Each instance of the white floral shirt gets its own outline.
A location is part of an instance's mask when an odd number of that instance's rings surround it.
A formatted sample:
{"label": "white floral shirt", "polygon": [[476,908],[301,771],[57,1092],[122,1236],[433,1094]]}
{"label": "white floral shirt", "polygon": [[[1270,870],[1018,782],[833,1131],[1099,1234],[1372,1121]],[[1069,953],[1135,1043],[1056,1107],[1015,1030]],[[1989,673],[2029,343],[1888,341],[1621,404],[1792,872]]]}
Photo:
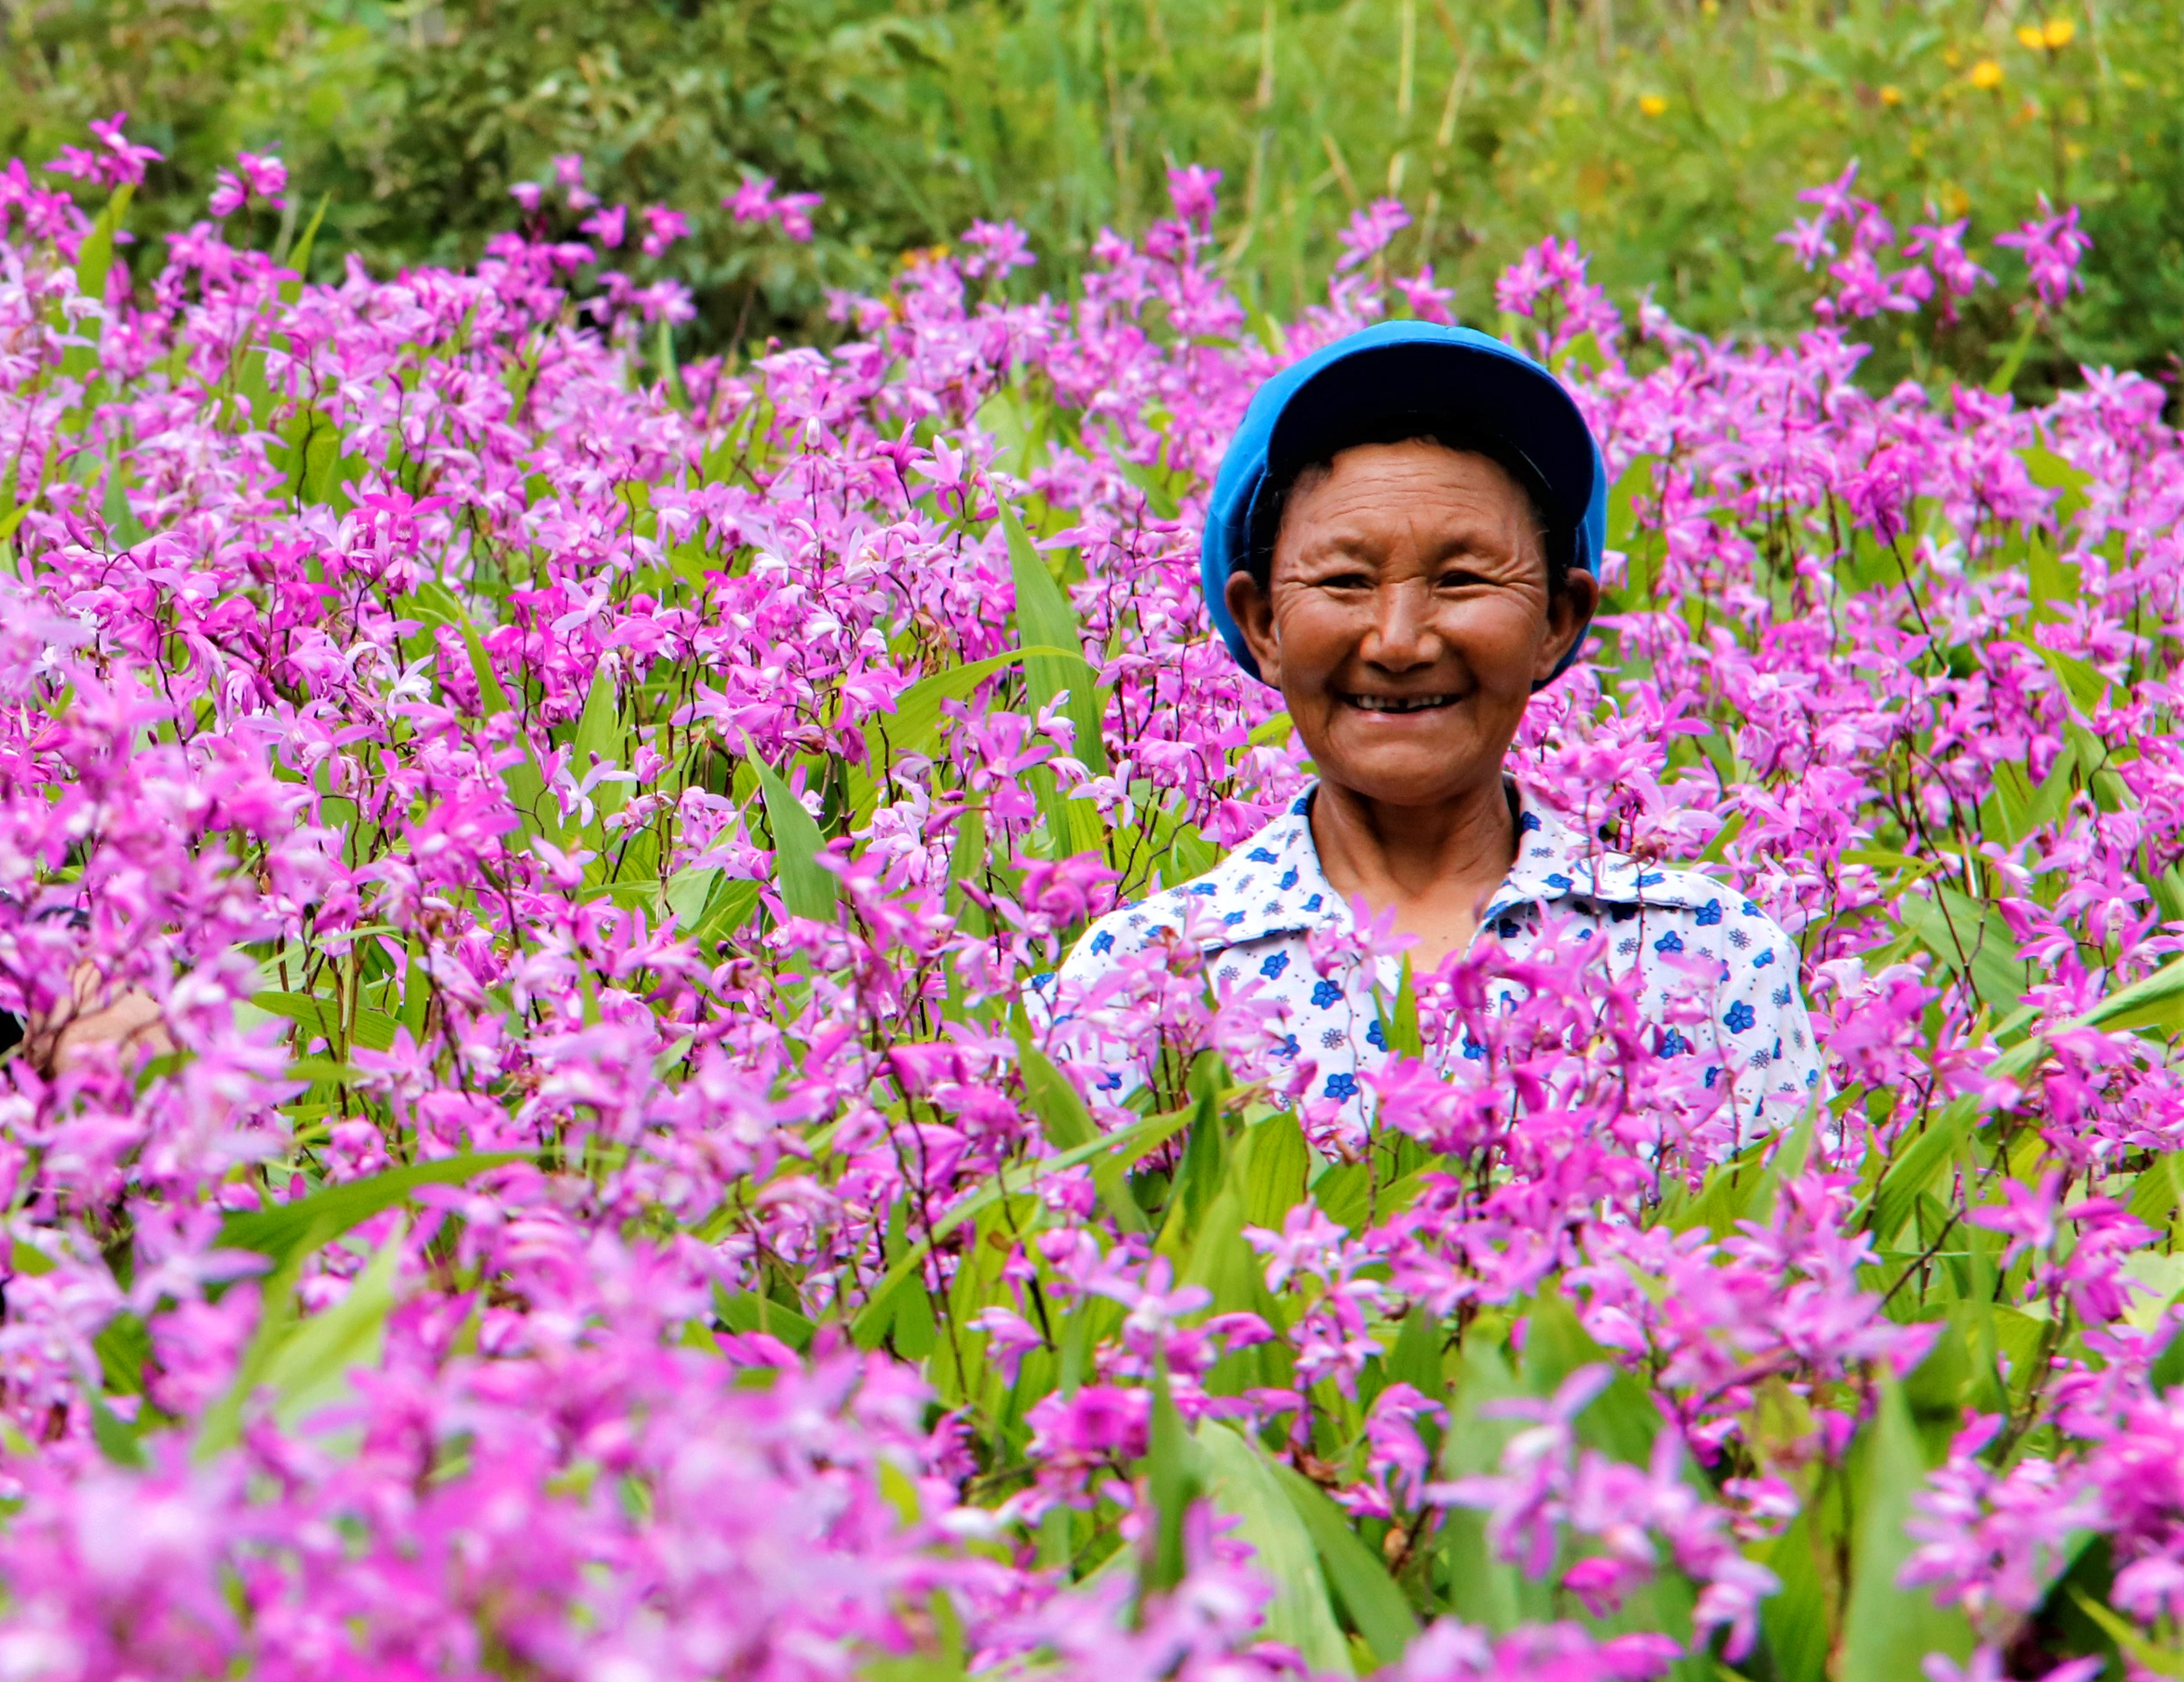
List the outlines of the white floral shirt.
{"label": "white floral shirt", "polygon": [[[1607,849],[1518,788],[1518,857],[1484,912],[1478,939],[1497,938],[1515,961],[1552,926],[1565,939],[1610,940],[1614,969],[1636,965],[1656,1054],[1703,1056],[1705,1087],[1729,1082],[1738,1141],[1796,1124],[1823,1083],[1822,1062],[1799,988],[1798,949],[1756,903],[1697,871],[1647,865]],[[1351,1127],[1368,1121],[1370,1094],[1358,1079],[1386,1058],[1380,1007],[1401,986],[1401,958],[1382,956],[1349,988],[1317,972],[1307,941],[1314,930],[1355,928],[1354,910],[1326,881],[1310,831],[1308,787],[1282,816],[1202,877],[1113,911],[1092,925],[1054,979],[1061,1023],[1076,1016],[1075,1002],[1122,955],[1143,949],[1166,930],[1197,938],[1211,978],[1224,993],[1256,979],[1260,999],[1278,1007],[1288,1057],[1315,1063],[1308,1099],[1339,1101]],[[1077,1035],[1072,1053],[1108,1064],[1093,1085],[1118,1100],[1144,1078],[1092,1033]],[[1490,1003],[1500,1012],[1514,1008],[1516,984],[1498,978]],[[1696,991],[1708,998],[1701,1021],[1690,1007],[1670,1012],[1671,997],[1688,1002]]]}

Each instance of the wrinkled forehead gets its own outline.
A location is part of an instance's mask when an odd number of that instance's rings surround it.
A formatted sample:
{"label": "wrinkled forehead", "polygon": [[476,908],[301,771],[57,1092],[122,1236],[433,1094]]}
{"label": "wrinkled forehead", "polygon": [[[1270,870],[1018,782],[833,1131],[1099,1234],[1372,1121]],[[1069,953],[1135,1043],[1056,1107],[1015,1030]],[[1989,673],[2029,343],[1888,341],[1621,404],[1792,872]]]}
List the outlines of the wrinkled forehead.
{"label": "wrinkled forehead", "polygon": [[1294,509],[1307,494],[1336,484],[1367,484],[1392,488],[1401,483],[1411,495],[1455,506],[1483,501],[1514,507],[1543,525],[1537,498],[1510,465],[1490,450],[1466,441],[1453,441],[1424,430],[1399,437],[1346,442],[1299,463],[1288,476],[1287,509]]}
{"label": "wrinkled forehead", "polygon": [[1436,548],[1454,542],[1531,552],[1541,547],[1546,524],[1537,499],[1508,467],[1491,454],[1423,435],[1405,439],[1352,444],[1299,468],[1282,497],[1271,545],[1277,557],[1298,547],[1381,548],[1408,538]]}

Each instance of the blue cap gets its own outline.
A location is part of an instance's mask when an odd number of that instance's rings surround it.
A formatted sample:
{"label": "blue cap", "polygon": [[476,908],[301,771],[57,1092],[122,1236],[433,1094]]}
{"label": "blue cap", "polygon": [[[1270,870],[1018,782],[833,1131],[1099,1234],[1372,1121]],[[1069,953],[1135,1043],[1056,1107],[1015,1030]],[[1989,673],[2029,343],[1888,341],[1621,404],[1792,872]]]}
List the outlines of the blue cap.
{"label": "blue cap", "polygon": [[[1567,390],[1549,370],[1504,342],[1473,329],[1416,321],[1391,321],[1374,325],[1329,344],[1269,378],[1255,394],[1226,452],[1211,494],[1201,549],[1201,583],[1213,626],[1242,669],[1256,678],[1259,669],[1224,601],[1227,579],[1247,562],[1256,511],[1274,462],[1291,459],[1298,442],[1382,415],[1440,415],[1453,418],[1505,445],[1530,465],[1550,505],[1544,510],[1554,528],[1574,533],[1573,564],[1597,575],[1605,538],[1607,476],[1597,441]],[[1576,658],[1581,634],[1552,674],[1558,677]]]}

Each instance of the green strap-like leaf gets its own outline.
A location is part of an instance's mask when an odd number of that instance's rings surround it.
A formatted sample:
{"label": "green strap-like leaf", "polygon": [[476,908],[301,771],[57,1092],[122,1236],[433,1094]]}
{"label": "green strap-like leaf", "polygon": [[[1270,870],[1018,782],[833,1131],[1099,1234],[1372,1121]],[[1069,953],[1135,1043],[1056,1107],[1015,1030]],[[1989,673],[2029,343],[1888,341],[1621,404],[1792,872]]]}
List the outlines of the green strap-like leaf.
{"label": "green strap-like leaf", "polygon": [[[133,182],[119,184],[80,245],[76,274],[79,294],[103,303],[115,253],[117,237],[135,190]],[[80,378],[96,365],[98,351],[93,345],[87,344],[69,347],[63,358],[60,371],[67,377]]]}
{"label": "green strap-like leaf", "polygon": [[1853,1568],[1838,1669],[1839,1682],[1893,1682],[1916,1674],[1926,1654],[1942,1651],[1961,1664],[1973,1646],[1973,1631],[1960,1609],[1938,1607],[1927,1588],[1900,1588],[1896,1580],[1913,1545],[1905,1527],[1913,1495],[1925,1485],[1927,1469],[1907,1402],[1896,1382],[1884,1381],[1869,1447],[1852,1505],[1858,1516],[1852,1552]]}
{"label": "green strap-like leaf", "polygon": [[1777,1592],[1761,1602],[1761,1617],[1767,1646],[1781,1682],[1824,1682],[1829,1633],[1826,1598],[1815,1560],[1810,1513],[1801,1513],[1762,1555],[1761,1562],[1774,1573],[1781,1585]]}
{"label": "green strap-like leaf", "polygon": [[1986,388],[1990,394],[2000,395],[2008,392],[2024,362],[2033,342],[2042,317],[2036,310],[2026,309],[2023,327],[2003,355],[2001,362],[1988,381]]}
{"label": "green strap-like leaf", "polygon": [[330,1241],[365,1221],[406,1200],[421,1185],[460,1184],[492,1168],[529,1160],[525,1152],[469,1153],[411,1164],[367,1178],[331,1185],[292,1203],[231,1215],[223,1222],[215,1248],[255,1251],[271,1258],[276,1268],[286,1265],[308,1241],[313,1247]]}
{"label": "green strap-like leaf", "polygon": [[373,1050],[386,1051],[395,1043],[395,1023],[381,1012],[358,1010],[352,1036],[346,1035],[337,1001],[318,994],[266,991],[252,995],[251,1004],[269,1014],[302,1025],[311,1034],[325,1037],[332,1047],[341,1045],[347,1037]]}
{"label": "green strap-like leaf", "polygon": [[1396,996],[1381,1024],[1389,1052],[1416,1059],[1423,1056],[1423,1046],[1412,964],[1407,954],[1403,960],[1400,981]]}
{"label": "green strap-like leaf", "polygon": [[[580,785],[596,762],[621,763],[623,744],[618,696],[613,673],[604,662],[595,671],[583,708],[571,739],[569,774]],[[597,812],[604,817],[620,810],[627,799],[629,784],[605,780],[595,785],[591,795]]]}
{"label": "green strap-like leaf", "polygon": [[[1019,1027],[1018,1051],[1028,1099],[1050,1143],[1063,1151],[1096,1143],[1102,1136],[1076,1088]],[[1091,1172],[1102,1203],[1118,1226],[1127,1233],[1149,1233],[1149,1224],[1128,1187],[1125,1164],[1112,1158],[1095,1156]]]}
{"label": "green strap-like leaf", "polygon": [[1889,1167],[1883,1177],[1875,1196],[1870,1231],[1880,1243],[1888,1243],[1908,1220],[1918,1197],[1952,1158],[1958,1141],[1958,1127],[1952,1114],[1934,1119],[1908,1146],[1898,1140]]}
{"label": "green strap-like leaf", "polygon": [[323,192],[310,221],[292,247],[285,251],[276,246],[273,257],[275,264],[292,269],[298,276],[297,280],[282,283],[280,294],[284,302],[294,303],[300,296],[301,286],[308,278],[309,267],[316,239],[330,203],[330,192]]}
{"label": "green strap-like leaf", "polygon": [[715,1300],[719,1318],[733,1332],[769,1334],[800,1352],[808,1348],[816,1332],[812,1321],[800,1313],[760,1294],[748,1291],[731,1293],[717,1289]]}
{"label": "green strap-like leaf", "polygon": [[1074,728],[1074,755],[1098,775],[1109,769],[1100,726],[1101,711],[1094,672],[1081,656],[1082,641],[1076,617],[1065,593],[1052,577],[1014,512],[1004,507],[1001,515],[1010,557],[1019,632],[1027,651],[1036,646],[1076,652],[1076,659],[1027,652],[1026,668],[1035,706],[1049,705],[1064,688],[1070,691],[1066,712]]}
{"label": "green strap-like leaf", "polygon": [[1344,1610],[1380,1664],[1392,1664],[1399,1660],[1417,1630],[1417,1621],[1409,1602],[1384,1566],[1359,1537],[1347,1517],[1324,1492],[1289,1467],[1260,1454],[1260,1457],[1304,1524],[1328,1583]]}
{"label": "green strap-like leaf", "polygon": [[1123,1165],[1134,1161],[1163,1144],[1191,1122],[1193,1111],[1185,1110],[1156,1115],[1128,1128],[987,1180],[978,1190],[962,1199],[936,1222],[932,1235],[907,1248],[871,1294],[852,1323],[852,1338],[863,1349],[877,1347],[893,1316],[896,1295],[917,1278],[932,1245],[1003,1196],[1029,1190],[1049,1177],[1109,1152]]}
{"label": "green strap-like leaf", "polygon": [[2120,988],[2078,1018],[2080,1025],[2116,1030],[2157,1026],[2173,1032],[2184,1025],[2184,958],[2174,959],[2152,975]]}
{"label": "green strap-like leaf", "polygon": [[701,867],[686,867],[674,873],[662,884],[661,902],[667,911],[674,915],[680,927],[687,933],[702,917],[722,876],[719,866],[708,866]]}
{"label": "green strap-like leaf", "polygon": [[788,914],[819,922],[833,923],[839,903],[839,882],[816,862],[826,843],[817,824],[791,791],[786,781],[763,759],[746,735],[745,742],[749,760],[758,778],[774,841],[776,886]]}
{"label": "green strap-like leaf", "polygon": [[[1145,1479],[1154,1512],[1153,1547],[1143,1562],[1140,1582],[1147,1592],[1166,1592],[1180,1584],[1188,1566],[1184,1545],[1185,1516],[1201,1491],[1199,1467],[1202,1456],[1193,1452],[1194,1444],[1172,1396],[1164,1363],[1155,1368]],[[1270,1573],[1277,1582],[1282,1580],[1278,1567]]]}
{"label": "green strap-like leaf", "polygon": [[[1092,669],[1072,646],[1040,645],[1008,651],[930,674],[909,686],[888,712],[877,716],[865,728],[868,758],[875,779],[890,761],[907,754],[928,754],[939,742],[942,703],[950,700],[966,701],[993,676],[1024,661],[1037,659],[1062,669],[1075,668],[1082,674],[1065,680],[1076,688],[1087,688],[1096,681]],[[856,812],[860,818],[868,815],[877,792],[875,785],[861,790]]]}
{"label": "green strap-like leaf", "polygon": [[298,1320],[291,1301],[300,1256],[292,1256],[266,1285],[261,1322],[229,1390],[205,1411],[192,1452],[200,1461],[216,1455],[239,1442],[245,1406],[262,1388],[273,1390],[276,1418],[288,1426],[340,1395],[350,1369],[377,1365],[402,1245],[399,1236],[384,1246],[337,1304],[316,1315]]}
{"label": "green strap-like leaf", "polygon": [[[1326,1498],[1297,1474],[1275,1463],[1225,1424],[1208,1423],[1194,1440],[1204,1490],[1218,1510],[1239,1520],[1236,1533],[1255,1549],[1257,1566],[1280,1590],[1267,1608],[1266,1637],[1297,1651],[1313,1675],[1355,1675],[1350,1651],[1336,1620],[1329,1588],[1337,1572],[1368,1582],[1357,1569],[1360,1564],[1379,1572],[1380,1586],[1393,1597],[1393,1616],[1386,1600],[1363,1588],[1369,1619],[1381,1626],[1379,1640],[1367,1632],[1367,1641],[1384,1664],[1398,1656],[1415,1627],[1402,1596],[1337,1511],[1331,1529],[1313,1522]],[[1339,1565],[1325,1550],[1336,1531],[1345,1544]]]}

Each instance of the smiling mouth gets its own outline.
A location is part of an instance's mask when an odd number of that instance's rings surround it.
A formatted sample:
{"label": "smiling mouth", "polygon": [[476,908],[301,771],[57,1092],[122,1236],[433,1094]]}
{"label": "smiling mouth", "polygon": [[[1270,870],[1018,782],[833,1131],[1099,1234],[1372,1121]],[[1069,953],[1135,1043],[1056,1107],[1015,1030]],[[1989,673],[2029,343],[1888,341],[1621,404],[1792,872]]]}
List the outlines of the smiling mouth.
{"label": "smiling mouth", "polygon": [[1351,694],[1344,697],[1346,704],[1362,711],[1387,714],[1405,714],[1435,709],[1454,706],[1461,697],[1451,694],[1438,694],[1413,696]]}

